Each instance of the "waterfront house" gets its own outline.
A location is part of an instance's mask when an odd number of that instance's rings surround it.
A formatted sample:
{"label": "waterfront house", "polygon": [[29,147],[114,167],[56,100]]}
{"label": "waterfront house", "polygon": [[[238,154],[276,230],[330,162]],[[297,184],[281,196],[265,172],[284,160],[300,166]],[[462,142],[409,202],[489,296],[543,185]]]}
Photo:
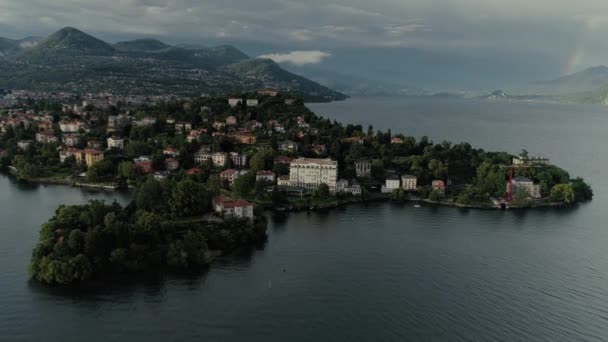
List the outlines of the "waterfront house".
{"label": "waterfront house", "polygon": [[[540,185],[532,183],[533,181],[526,177],[514,177],[512,184],[512,189],[513,193],[519,190],[525,190],[531,198],[537,199],[541,198],[541,192]],[[508,190],[508,184],[507,186],[507,192]]]}
{"label": "waterfront house", "polygon": [[215,212],[227,218],[239,218],[254,219],[254,209],[253,204],[247,201],[239,199],[233,199],[228,197],[222,196],[217,196],[212,200],[212,204]]}
{"label": "waterfront house", "polygon": [[411,175],[406,174],[401,176],[402,184],[402,188],[407,191],[411,191],[416,190],[417,186],[417,177],[412,175]]}
{"label": "waterfront house", "polygon": [[336,191],[336,187],[338,168],[338,162],[330,159],[299,158],[292,161],[290,167],[290,186],[303,188],[309,191],[314,191],[322,184],[326,184],[332,193]]}
{"label": "waterfront house", "polygon": [[390,193],[400,188],[401,186],[400,179],[398,176],[394,175],[386,178],[385,183],[385,184],[382,188],[382,192],[385,193]]}
{"label": "waterfront house", "polygon": [[440,195],[445,195],[446,185],[444,181],[442,180],[433,180],[432,183],[432,189],[435,191],[439,192]]}

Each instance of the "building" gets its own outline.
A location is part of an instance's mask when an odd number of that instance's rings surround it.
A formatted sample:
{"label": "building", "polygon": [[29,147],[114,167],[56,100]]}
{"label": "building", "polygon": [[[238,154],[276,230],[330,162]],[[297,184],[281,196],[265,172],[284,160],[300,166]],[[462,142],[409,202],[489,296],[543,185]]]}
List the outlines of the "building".
{"label": "building", "polygon": [[[512,184],[512,192],[514,193],[519,190],[523,190],[527,192],[531,198],[537,199],[541,198],[541,192],[540,185],[535,185],[532,180],[526,177],[514,177]],[[508,184],[507,186],[507,192],[508,190]]]}
{"label": "building", "polygon": [[312,152],[316,154],[317,156],[321,156],[327,154],[327,149],[326,145],[322,144],[323,145],[312,145]]}
{"label": "building", "polygon": [[356,184],[354,184],[350,185],[348,181],[344,179],[340,179],[336,184],[336,192],[339,193],[343,193],[350,194],[354,196],[361,196],[362,190],[360,185]]}
{"label": "building", "polygon": [[200,141],[201,136],[207,133],[207,130],[205,129],[196,129],[190,131],[188,136],[187,139],[188,142],[191,143],[195,141]]}
{"label": "building", "polygon": [[104,152],[96,149],[89,148],[82,151],[82,152],[75,155],[77,163],[80,164],[84,163],[89,167],[93,165],[98,162],[102,161],[104,158]]}
{"label": "building", "polygon": [[148,126],[152,126],[156,124],[157,120],[155,117],[146,116],[140,120],[135,121],[133,122],[135,126],[145,127]]}
{"label": "building", "polygon": [[165,167],[167,170],[172,171],[177,170],[179,167],[179,163],[176,159],[172,158],[169,158],[165,159]]}
{"label": "building", "polygon": [[228,116],[225,121],[226,123],[226,125],[232,126],[237,124],[237,118],[234,116]]}
{"label": "building", "polygon": [[28,149],[32,142],[31,140],[22,140],[18,142],[17,145],[20,148],[18,149],[24,150]]}
{"label": "building", "polygon": [[417,177],[412,175],[409,175],[405,174],[407,175],[402,175],[401,178],[402,188],[407,191],[409,191],[416,190],[417,186]]}
{"label": "building", "polygon": [[535,157],[519,156],[513,158],[513,165],[516,166],[536,166],[549,165],[551,161],[547,158],[539,157]]}
{"label": "building", "polygon": [[246,166],[247,162],[247,156],[243,154],[240,154],[236,152],[230,152],[229,157],[233,166],[238,168],[242,168]]}
{"label": "building", "polygon": [[142,157],[144,156],[137,158],[133,159],[136,170],[141,174],[149,174],[153,173],[154,170],[152,162],[148,157]]}
{"label": "building", "polygon": [[390,176],[385,180],[385,184],[382,188],[382,192],[385,193],[390,193],[400,188],[401,186],[400,178],[397,176]]}
{"label": "building", "polygon": [[280,176],[277,180],[277,185],[281,187],[286,187],[290,185],[290,179],[288,175],[284,176]]}
{"label": "building", "polygon": [[177,133],[186,132],[190,132],[192,129],[192,124],[189,122],[185,122],[181,121],[175,123],[175,130]]}
{"label": "building", "polygon": [[226,165],[228,158],[228,157],[227,153],[221,152],[216,152],[211,155],[211,158],[213,162],[214,166],[219,167],[223,167]]}
{"label": "building", "polygon": [[229,98],[228,101],[229,106],[233,108],[243,103],[242,99],[236,98]]}
{"label": "building", "polygon": [[395,137],[391,139],[391,144],[403,144],[403,139],[402,139],[398,137]]}
{"label": "building", "polygon": [[286,156],[278,156],[274,158],[274,163],[277,164],[282,164],[287,166],[291,166],[290,165],[293,160],[294,159]]}
{"label": "building", "polygon": [[123,114],[124,115],[119,115],[109,116],[108,119],[108,130],[112,131],[115,130],[123,128],[131,123],[131,117],[128,116]]}
{"label": "building", "polygon": [[256,175],[256,181],[266,180],[267,181],[274,183],[276,178],[275,174],[273,171],[265,170],[260,170],[262,171],[258,171]]}
{"label": "building", "polygon": [[59,126],[62,133],[73,133],[78,132],[81,128],[85,130],[86,126],[84,122],[77,120],[62,120],[59,122]]}
{"label": "building", "polygon": [[115,136],[112,136],[107,139],[107,143],[108,149],[116,148],[119,149],[124,149],[124,146],[125,142],[123,138]]}
{"label": "building", "polygon": [[255,135],[250,133],[243,132],[241,133],[237,133],[230,136],[240,144],[251,145],[255,144],[257,140]]}
{"label": "building", "polygon": [[349,138],[345,138],[344,141],[348,143],[358,144],[362,144],[364,143],[364,139],[360,137],[351,137]]}
{"label": "building", "polygon": [[77,133],[72,133],[68,134],[64,134],[62,138],[62,142],[67,146],[69,147],[73,147],[79,144],[81,140],[80,137],[81,136]]}
{"label": "building", "polygon": [[233,185],[236,179],[245,173],[243,172],[245,171],[239,171],[235,169],[229,169],[222,171],[220,174],[220,179],[224,181],[228,181],[231,185]]}
{"label": "building", "polygon": [[274,97],[278,95],[278,90],[272,89],[261,89],[263,90],[259,90],[256,92],[260,95],[264,95]]}
{"label": "building", "polygon": [[445,193],[446,185],[444,181],[440,180],[433,180],[432,183],[432,187],[433,191],[435,191],[439,192],[440,195],[445,195]]}
{"label": "building", "polygon": [[338,167],[338,163],[330,159],[299,158],[292,161],[290,167],[290,186],[304,188],[308,191],[316,190],[321,184],[326,184],[329,188],[331,192],[335,192],[337,179]]}
{"label": "building", "polygon": [[175,158],[179,157],[180,153],[177,149],[170,147],[168,147],[163,150],[163,155],[168,156],[172,158]]}
{"label": "building", "polygon": [[299,149],[299,144],[295,142],[291,141],[287,141],[280,143],[279,148],[280,151],[290,153],[296,153]]}
{"label": "building", "polygon": [[219,121],[215,121],[212,125],[213,129],[218,131],[223,129],[226,125],[224,122]]}
{"label": "building", "polygon": [[60,162],[63,163],[69,158],[73,157],[76,158],[82,158],[80,156],[82,155],[83,151],[79,149],[73,148],[69,148],[67,149],[63,149],[59,151]]}
{"label": "building", "polygon": [[55,136],[53,131],[43,131],[45,132],[40,132],[36,133],[36,141],[43,144],[57,143],[60,140]]}
{"label": "building", "polygon": [[238,199],[237,200],[222,196],[218,196],[213,199],[212,204],[215,212],[227,218],[237,218],[254,219],[254,209],[253,205],[247,201]]}
{"label": "building", "polygon": [[367,177],[371,176],[371,168],[372,164],[371,161],[367,160],[362,160],[355,162],[355,168],[357,177]]}
{"label": "building", "polygon": [[246,102],[247,107],[257,107],[259,103],[258,99],[247,99]]}

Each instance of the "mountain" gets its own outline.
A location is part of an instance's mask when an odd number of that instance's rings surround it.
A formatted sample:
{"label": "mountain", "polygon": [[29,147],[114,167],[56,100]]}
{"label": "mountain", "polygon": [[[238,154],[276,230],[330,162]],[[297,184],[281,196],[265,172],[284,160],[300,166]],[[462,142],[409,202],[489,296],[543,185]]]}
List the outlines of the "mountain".
{"label": "mountain", "polygon": [[236,75],[241,78],[252,81],[251,85],[257,88],[262,88],[265,82],[274,83],[280,83],[289,80],[285,90],[305,94],[320,99],[324,97],[335,98],[344,98],[344,95],[303,77],[292,73],[282,68],[276,63],[269,59],[249,59],[226,66],[225,69],[230,73]]}
{"label": "mountain", "polygon": [[120,42],[114,44],[114,48],[121,51],[139,51],[152,52],[169,49],[171,46],[164,43],[158,40],[154,39],[136,39],[136,40]]}
{"label": "mountain", "polygon": [[308,100],[326,101],[344,99],[346,96],[310,80],[287,71],[272,61],[253,59],[235,47],[226,45],[204,48],[184,48],[172,46],[154,39],[139,39],[117,43],[113,46],[99,39],[74,28],[66,27],[37,43],[33,42],[20,44],[10,39],[0,40],[0,50],[4,56],[0,65],[0,88],[55,91],[90,92],[107,91],[117,93],[197,95],[203,93],[222,93],[238,91],[251,91],[263,88],[270,88],[298,93]]}
{"label": "mountain", "polygon": [[65,27],[43,40],[34,47],[26,51],[18,57],[20,60],[31,63],[40,62],[50,62],[82,56],[110,56],[115,53],[115,49],[107,43],[72,27]]}
{"label": "mountain", "polygon": [[568,75],[563,76],[556,79],[545,81],[540,81],[523,88],[520,92],[532,93],[558,96],[575,94],[595,91],[599,88],[608,86],[608,67],[604,66],[596,66]]}
{"label": "mountain", "polygon": [[37,37],[29,37],[22,39],[16,40],[0,37],[0,58],[9,58],[20,53],[25,50],[33,47],[38,44],[41,38]]}

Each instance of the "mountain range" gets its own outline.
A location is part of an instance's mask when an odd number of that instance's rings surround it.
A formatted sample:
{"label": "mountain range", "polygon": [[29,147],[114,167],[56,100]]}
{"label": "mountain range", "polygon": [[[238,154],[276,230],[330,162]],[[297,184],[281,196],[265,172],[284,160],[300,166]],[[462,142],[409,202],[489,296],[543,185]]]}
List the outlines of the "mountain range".
{"label": "mountain range", "polygon": [[71,27],[66,27],[45,38],[27,38],[20,40],[0,39],[0,88],[57,91],[96,92],[104,91],[119,93],[146,94],[167,94],[192,95],[204,93],[223,93],[271,88],[296,93],[311,101],[343,100],[346,96],[310,80],[287,71],[271,60],[253,58],[234,47],[226,45],[204,48],[189,48],[172,46],[155,39],[139,39],[111,44]]}

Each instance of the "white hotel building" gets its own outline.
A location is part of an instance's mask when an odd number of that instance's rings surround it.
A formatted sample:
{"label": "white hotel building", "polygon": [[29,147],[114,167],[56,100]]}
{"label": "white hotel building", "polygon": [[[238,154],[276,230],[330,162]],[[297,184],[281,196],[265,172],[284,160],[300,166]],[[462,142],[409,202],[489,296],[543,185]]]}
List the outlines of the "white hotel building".
{"label": "white hotel building", "polygon": [[338,162],[330,159],[299,158],[292,161],[290,167],[290,178],[289,182],[290,186],[304,188],[309,191],[316,190],[322,183],[327,184],[331,192],[335,192],[338,172]]}

